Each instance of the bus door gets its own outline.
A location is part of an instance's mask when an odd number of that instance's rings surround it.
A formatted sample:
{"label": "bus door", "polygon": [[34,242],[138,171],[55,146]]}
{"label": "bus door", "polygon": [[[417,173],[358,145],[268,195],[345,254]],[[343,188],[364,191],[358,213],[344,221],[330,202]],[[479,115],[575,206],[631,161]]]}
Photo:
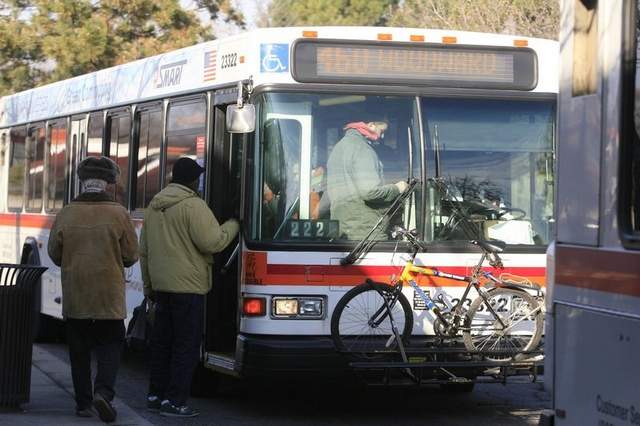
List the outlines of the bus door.
{"label": "bus door", "polygon": [[[213,287],[207,299],[207,313],[206,350],[208,354],[208,363],[215,368],[227,370],[233,369],[233,360],[239,323],[238,312],[239,284],[238,269],[240,253],[238,238],[222,252],[215,256],[213,271]],[[226,104],[212,106],[213,125],[210,164],[209,184],[210,182],[209,204],[219,222],[222,223],[230,218],[238,218],[240,213],[242,165],[243,151],[245,135],[233,134],[228,133],[225,128]]]}
{"label": "bus door", "polygon": [[86,116],[80,117],[72,118],[71,124],[67,158],[68,160],[68,197],[67,202],[72,200],[80,193],[79,182],[77,178],[76,169],[79,162],[86,154],[86,148],[87,120]]}

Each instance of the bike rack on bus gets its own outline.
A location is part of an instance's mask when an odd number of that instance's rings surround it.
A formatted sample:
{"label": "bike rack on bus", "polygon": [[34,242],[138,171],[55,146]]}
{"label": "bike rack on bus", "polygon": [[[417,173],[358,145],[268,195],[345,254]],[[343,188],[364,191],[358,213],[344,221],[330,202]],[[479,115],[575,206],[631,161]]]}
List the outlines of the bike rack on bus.
{"label": "bike rack on bus", "polygon": [[[537,381],[539,372],[544,364],[544,353],[542,349],[527,352],[502,350],[477,352],[455,347],[446,348],[438,347],[414,348],[407,349],[408,363],[398,360],[399,355],[398,351],[377,351],[369,355],[382,357],[389,356],[388,360],[351,361],[349,365],[357,375],[369,385],[380,385],[391,386],[466,383],[528,383]],[[493,355],[507,356],[524,355],[527,359],[502,361],[488,360],[481,357]],[[347,357],[354,354],[346,353]],[[526,377],[524,381],[518,379]]]}

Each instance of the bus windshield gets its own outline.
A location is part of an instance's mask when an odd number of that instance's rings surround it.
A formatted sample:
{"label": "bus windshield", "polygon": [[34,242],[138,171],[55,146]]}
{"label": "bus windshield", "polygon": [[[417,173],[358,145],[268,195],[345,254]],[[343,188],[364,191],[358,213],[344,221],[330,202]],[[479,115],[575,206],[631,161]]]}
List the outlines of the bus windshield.
{"label": "bus windshield", "polygon": [[[255,195],[251,236],[257,241],[323,243],[357,241],[363,238],[389,207],[408,179],[414,177],[428,183],[428,177],[439,177],[448,183],[448,197],[463,202],[474,228],[485,237],[501,239],[510,244],[536,245],[548,243],[552,225],[554,101],[529,101],[344,94],[272,93],[261,94],[258,102],[260,115],[255,156],[258,166],[253,191]],[[432,185],[419,186],[403,210],[382,222],[375,239],[388,240],[393,225],[417,229],[426,241],[459,240],[479,237],[464,234],[451,219],[450,203],[443,202],[444,194]]]}

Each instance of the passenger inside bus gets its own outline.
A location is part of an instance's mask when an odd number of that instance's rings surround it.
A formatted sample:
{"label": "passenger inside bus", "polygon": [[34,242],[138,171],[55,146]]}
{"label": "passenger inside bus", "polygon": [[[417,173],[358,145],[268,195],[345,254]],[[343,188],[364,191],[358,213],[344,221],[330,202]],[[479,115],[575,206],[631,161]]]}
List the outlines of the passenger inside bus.
{"label": "passenger inside bus", "polygon": [[[319,228],[329,226],[338,231],[342,228],[341,221],[331,214],[331,201],[328,190],[328,161],[336,145],[344,135],[348,122],[344,117],[363,117],[372,119],[385,117],[387,125],[384,138],[380,138],[371,146],[378,158],[377,165],[381,170],[381,185],[387,185],[407,178],[409,161],[408,134],[413,118],[410,100],[390,97],[352,95],[348,96],[305,96],[284,94],[269,94],[275,100],[268,105],[273,109],[266,110],[261,126],[262,172],[261,210],[260,232],[261,238],[275,240],[304,238],[320,240],[349,239],[354,240],[358,238],[339,231],[329,235],[292,236],[292,223]],[[386,209],[376,205],[378,211],[374,222],[365,224],[370,228]],[[388,239],[388,235],[381,233],[377,238]]]}
{"label": "passenger inside bus", "polygon": [[392,184],[385,184],[383,177],[383,167],[376,151],[373,147],[378,140],[383,138],[384,134],[388,127],[388,123],[384,121],[376,121],[362,122],[349,122],[344,128],[345,132],[344,136],[332,150],[327,163],[327,189],[331,202],[331,217],[340,221],[341,231],[341,237],[356,240],[364,238],[379,219],[381,215],[398,196],[407,189],[407,184],[404,179]]}

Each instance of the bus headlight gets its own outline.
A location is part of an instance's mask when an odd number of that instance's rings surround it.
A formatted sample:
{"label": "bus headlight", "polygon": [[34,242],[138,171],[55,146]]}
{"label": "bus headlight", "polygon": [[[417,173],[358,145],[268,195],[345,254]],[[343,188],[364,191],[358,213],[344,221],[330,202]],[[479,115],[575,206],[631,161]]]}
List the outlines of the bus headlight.
{"label": "bus headlight", "polygon": [[277,296],[272,298],[272,317],[276,318],[297,319],[321,319],[324,315],[324,298],[315,296],[316,297],[298,296]]}
{"label": "bus headlight", "polygon": [[279,298],[274,300],[274,307],[273,311],[275,316],[288,316],[297,315],[298,311],[298,299],[289,299]]}

